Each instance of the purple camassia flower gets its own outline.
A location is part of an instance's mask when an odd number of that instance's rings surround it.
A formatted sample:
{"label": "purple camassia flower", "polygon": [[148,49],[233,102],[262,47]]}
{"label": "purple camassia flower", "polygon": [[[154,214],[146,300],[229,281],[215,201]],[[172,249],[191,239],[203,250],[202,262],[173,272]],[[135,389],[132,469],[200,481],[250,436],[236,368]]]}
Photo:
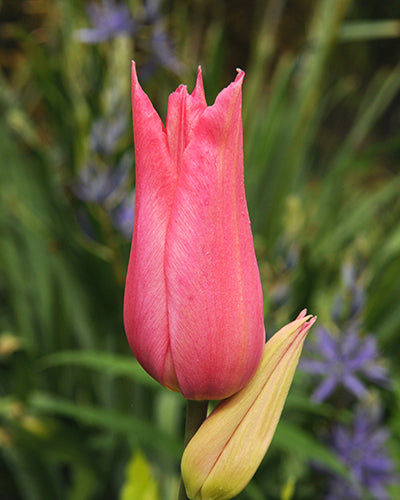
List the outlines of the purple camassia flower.
{"label": "purple camassia flower", "polygon": [[386,490],[386,486],[397,481],[394,469],[394,465],[385,448],[385,444],[390,435],[387,429],[379,426],[381,412],[379,406],[368,407],[364,404],[358,406],[352,426],[337,425],[332,432],[331,446],[338,459],[348,467],[350,474],[350,481],[342,477],[333,476],[329,482],[329,492],[325,500],[364,500],[366,491],[376,500],[391,500]]}
{"label": "purple camassia flower", "polygon": [[144,19],[147,25],[152,25],[154,24],[161,19],[161,0],[145,0],[143,4],[144,10]]}
{"label": "purple camassia flower", "polygon": [[140,66],[140,77],[145,80],[151,77],[159,66],[166,68],[179,75],[183,72],[185,66],[175,55],[172,41],[170,40],[164,27],[162,21],[158,21],[155,25],[151,35],[150,52],[150,59]]}
{"label": "purple camassia flower", "polygon": [[366,299],[364,288],[357,282],[356,270],[354,266],[350,264],[345,264],[342,269],[342,277],[345,287],[345,294],[339,294],[332,308],[332,318],[338,325],[343,319],[343,314],[348,321],[352,321],[357,319],[361,314],[364,308]]}
{"label": "purple camassia flower", "polygon": [[[127,122],[123,119],[109,121],[101,119],[93,124],[90,135],[90,159],[86,165],[78,174],[78,179],[71,187],[74,194],[83,201],[99,204],[109,213],[114,227],[128,239],[132,237],[133,213],[133,194],[128,190],[130,173],[134,155],[129,150],[124,153],[118,164],[114,166],[116,147],[118,142],[123,136]],[[86,235],[90,232],[85,230]]]}
{"label": "purple camassia flower", "polygon": [[78,182],[72,188],[75,195],[83,201],[87,201],[103,205],[107,209],[113,208],[125,198],[130,169],[132,164],[132,153],[128,151],[122,158],[118,166],[114,168],[105,167],[101,168],[94,163],[89,163],[79,174]]}
{"label": "purple camassia flower", "polygon": [[322,380],[312,395],[312,399],[318,403],[324,400],[339,386],[343,386],[358,398],[365,396],[367,390],[360,378],[360,375],[375,383],[385,386],[389,385],[387,370],[380,361],[376,340],[372,334],[361,336],[356,324],[351,324],[342,335],[334,335],[322,327],[316,328],[317,344],[309,348],[309,352],[315,354],[317,358],[302,360],[299,365],[302,370],[311,374],[321,376]]}
{"label": "purple camassia flower", "polygon": [[128,240],[132,239],[133,228],[134,210],[134,206],[135,192],[131,191],[121,202],[116,208],[113,212],[111,217],[115,228]]}
{"label": "purple camassia flower", "polygon": [[148,78],[154,73],[158,66],[162,66],[167,68],[177,74],[181,74],[184,69],[184,65],[175,55],[173,49],[173,45],[166,32],[161,12],[161,4],[160,0],[148,0],[143,2],[143,11],[141,17],[137,19],[133,19],[128,5],[116,3],[115,0],[103,0],[101,5],[92,1],[87,8],[88,15],[93,27],[84,29],[77,30],[76,36],[81,42],[94,44],[110,40],[121,34],[130,35],[134,35],[143,28],[147,26],[151,26],[152,30],[150,38],[150,59],[141,65],[140,72],[143,78]]}
{"label": "purple camassia flower", "polygon": [[94,44],[113,39],[117,36],[123,34],[132,35],[140,28],[132,16],[129,7],[126,5],[117,3],[113,0],[103,0],[101,5],[92,1],[87,8],[88,15],[93,26],[92,28],[81,29],[77,31],[76,36],[81,42]]}
{"label": "purple camassia flower", "polygon": [[155,59],[160,65],[165,67],[178,74],[183,71],[184,67],[183,63],[175,56],[172,43],[167,34],[162,24],[157,24],[154,28],[151,40],[151,46],[153,55]]}
{"label": "purple camassia flower", "polygon": [[110,120],[100,119],[94,122],[91,128],[90,137],[90,150],[101,156],[108,156],[115,153],[116,146],[126,131],[127,127],[127,121],[123,118],[119,118],[112,121]]}

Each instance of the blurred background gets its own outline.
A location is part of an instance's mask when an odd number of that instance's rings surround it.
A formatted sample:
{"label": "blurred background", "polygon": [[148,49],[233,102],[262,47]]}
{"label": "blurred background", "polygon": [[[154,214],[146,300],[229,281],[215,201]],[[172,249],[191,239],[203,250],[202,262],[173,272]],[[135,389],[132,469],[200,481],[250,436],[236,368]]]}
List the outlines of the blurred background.
{"label": "blurred background", "polygon": [[400,197],[400,1],[384,2],[373,0],[253,0],[249,1],[171,0],[80,1],[76,0],[2,0],[0,4],[0,500],[176,500],[184,418],[184,398],[159,386],[138,366],[129,349],[122,324],[123,291],[134,213],[134,161],[130,98],[130,63],[135,58],[141,83],[164,120],[168,96],[182,81],[192,90],[198,64],[202,65],[208,105],[235,77],[237,66],[246,71],[243,107],[246,192],[264,291],[267,336],[295,317],[304,306],[319,319],[310,333],[280,424],[269,451],[251,483],[238,498],[253,500],[271,499],[383,500],[400,498]]}

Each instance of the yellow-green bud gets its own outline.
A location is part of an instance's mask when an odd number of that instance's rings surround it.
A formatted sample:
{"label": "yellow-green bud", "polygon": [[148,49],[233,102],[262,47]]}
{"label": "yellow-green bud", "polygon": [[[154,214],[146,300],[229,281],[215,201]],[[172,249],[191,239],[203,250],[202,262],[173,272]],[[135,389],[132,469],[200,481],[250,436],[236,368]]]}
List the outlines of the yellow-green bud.
{"label": "yellow-green bud", "polygon": [[266,344],[261,362],[255,375],[243,389],[231,397],[219,403],[195,434],[187,446],[182,457],[181,470],[188,497],[193,500],[228,500],[239,494],[252,478],[268,449],[280,417],[294,374],[306,335],[316,319],[302,311],[296,320],[290,323],[277,332]]}

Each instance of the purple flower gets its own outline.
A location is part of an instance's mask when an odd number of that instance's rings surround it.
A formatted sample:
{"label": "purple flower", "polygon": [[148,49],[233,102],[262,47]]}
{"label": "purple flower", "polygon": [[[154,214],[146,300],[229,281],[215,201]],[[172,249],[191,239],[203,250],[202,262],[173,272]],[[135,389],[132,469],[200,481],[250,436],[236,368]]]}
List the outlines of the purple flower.
{"label": "purple flower", "polygon": [[138,24],[133,18],[127,5],[119,4],[112,0],[102,0],[102,4],[91,2],[87,8],[88,15],[92,24],[93,28],[82,29],[78,30],[76,34],[77,38],[82,42],[95,44],[112,39],[121,34],[132,35],[138,30]]}
{"label": "purple flower", "polygon": [[140,68],[141,77],[147,79],[154,73],[158,66],[162,66],[179,75],[184,69],[184,64],[174,55],[174,45],[168,36],[161,12],[161,4],[160,0],[148,0],[144,2],[144,24],[152,25],[152,30],[150,38],[150,45],[149,49],[150,55],[150,59],[144,64]]}
{"label": "purple flower", "polygon": [[161,19],[161,0],[145,0],[143,5],[144,9],[145,15],[144,17],[147,24],[152,25],[154,24]]}
{"label": "purple flower", "polygon": [[113,213],[111,217],[115,228],[128,240],[132,239],[133,228],[134,210],[134,206],[135,192],[131,191],[121,202],[116,208]]}
{"label": "purple flower", "polygon": [[[133,161],[132,151],[126,151],[116,163],[116,157],[119,152],[118,144],[124,133],[126,120],[118,117],[117,119],[102,119],[95,122],[92,127],[89,139],[90,149],[88,161],[84,167],[79,172],[77,181],[71,187],[72,191],[80,200],[102,206],[109,216],[115,228],[128,239],[132,236],[133,206],[133,195],[129,188],[129,175]],[[82,226],[86,234],[88,234],[87,228]]]}
{"label": "purple flower", "polygon": [[107,156],[114,153],[118,142],[123,136],[126,130],[127,124],[125,119],[118,118],[118,119],[112,121],[108,120],[100,119],[94,122],[91,129],[90,136],[90,149],[94,152],[101,156]]}
{"label": "purple flower", "polygon": [[151,41],[151,50],[153,54],[155,62],[165,67],[178,74],[184,69],[182,62],[175,56],[172,43],[167,34],[164,28],[161,24],[157,24],[154,29],[152,34]]}
{"label": "purple flower", "polygon": [[355,324],[351,324],[341,335],[335,335],[320,326],[317,330],[317,344],[308,350],[311,354],[313,350],[316,357],[302,360],[299,367],[304,371],[323,378],[312,395],[312,399],[317,402],[325,400],[339,386],[343,386],[355,396],[360,399],[365,395],[367,390],[360,377],[363,377],[375,383],[385,386],[389,385],[387,370],[380,361],[376,340],[372,334],[361,336]]}
{"label": "purple flower", "polygon": [[385,444],[389,436],[389,432],[384,428],[379,426],[381,412],[379,406],[363,404],[357,407],[354,420],[351,426],[337,425],[332,432],[331,446],[338,459],[348,467],[350,474],[350,480],[334,476],[329,480],[329,492],[325,500],[361,500],[365,498],[365,490],[376,500],[391,500],[386,490],[387,485],[396,481],[394,470],[394,465],[385,448]]}
{"label": "purple flower", "polygon": [[83,201],[87,201],[97,203],[103,205],[108,209],[113,208],[125,198],[129,174],[129,170],[132,164],[132,154],[128,151],[122,158],[118,166],[114,168],[104,166],[102,167],[96,163],[92,162],[88,163],[85,167],[79,174],[78,181],[73,185],[72,189],[75,195]]}
{"label": "purple flower", "polygon": [[[148,46],[145,50],[148,54],[149,58],[140,66],[141,76],[147,78],[153,74],[157,67],[162,66],[180,75],[184,68],[184,64],[175,56],[172,43],[165,29],[161,9],[160,0],[144,0],[142,12],[139,18],[134,19],[128,6],[122,3],[118,3],[113,0],[102,0],[101,4],[92,1],[88,6],[87,11],[92,27],[78,30],[76,32],[76,36],[80,42],[94,44],[110,40],[121,34],[130,35],[145,34],[137,39],[139,48],[144,40],[148,40]],[[150,33],[146,32],[147,27],[150,27]]]}
{"label": "purple flower", "polygon": [[364,288],[357,282],[356,275],[356,269],[350,264],[345,264],[342,269],[342,278],[345,288],[344,292],[337,297],[332,309],[332,319],[338,324],[340,324],[342,320],[352,321],[357,319],[362,313],[366,300]]}
{"label": "purple flower", "polygon": [[159,66],[166,68],[175,73],[180,75],[184,69],[184,64],[174,55],[173,44],[169,38],[162,23],[158,22],[155,26],[151,34],[149,51],[150,53],[150,57],[140,68],[140,75],[141,79],[146,80],[150,78],[155,72]]}

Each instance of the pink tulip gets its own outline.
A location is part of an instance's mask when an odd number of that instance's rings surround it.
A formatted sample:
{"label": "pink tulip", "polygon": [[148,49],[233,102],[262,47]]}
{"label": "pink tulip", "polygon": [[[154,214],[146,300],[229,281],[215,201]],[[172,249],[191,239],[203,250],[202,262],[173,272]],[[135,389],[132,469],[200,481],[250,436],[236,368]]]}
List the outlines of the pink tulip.
{"label": "pink tulip", "polygon": [[188,399],[223,399],[239,391],[250,379],[259,365],[264,345],[263,305],[260,279],[253,244],[244,188],[241,107],[241,90],[244,74],[239,70],[235,81],[220,92],[212,106],[206,106],[200,67],[194,91],[189,95],[185,86],[181,85],[170,95],[165,127],[139,83],[134,62],[132,68],[132,97],[136,168],[136,188],[134,229],[125,290],[124,319],[127,336],[134,355],[147,372],[167,388],[181,392]]}

